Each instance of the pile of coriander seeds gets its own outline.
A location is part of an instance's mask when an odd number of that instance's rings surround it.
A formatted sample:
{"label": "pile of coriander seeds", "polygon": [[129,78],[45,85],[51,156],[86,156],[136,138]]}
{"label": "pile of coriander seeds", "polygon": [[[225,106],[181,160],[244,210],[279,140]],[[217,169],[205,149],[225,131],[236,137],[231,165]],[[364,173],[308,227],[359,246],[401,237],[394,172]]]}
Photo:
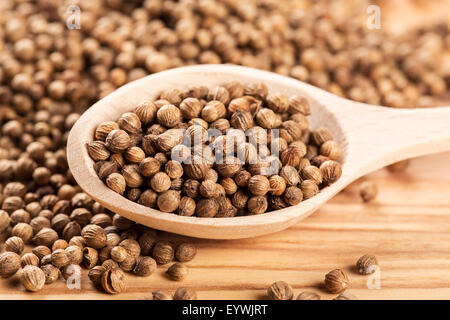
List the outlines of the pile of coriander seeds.
{"label": "pile of coriander seeds", "polygon": [[[90,280],[98,287],[111,294],[116,294],[126,290],[126,278],[124,272],[131,272],[138,276],[147,277],[153,274],[159,265],[167,265],[174,260],[178,261],[170,266],[166,272],[169,278],[175,281],[181,281],[187,276],[189,269],[185,264],[195,257],[197,250],[193,244],[186,242],[173,243],[159,237],[156,231],[137,224],[118,215],[113,215],[83,193],[75,193],[71,200],[56,200],[54,195],[44,196],[42,201],[29,201],[30,193],[21,195],[19,191],[26,189],[21,183],[15,182],[6,185],[5,189],[12,194],[4,200],[0,214],[0,232],[8,235],[4,245],[4,252],[0,254],[0,277],[5,278],[13,277],[16,273],[26,290],[33,292],[40,291],[45,285],[49,285],[57,281],[64,281],[74,276],[82,276],[81,268],[87,269]],[[171,295],[159,291],[160,299],[170,299]],[[75,208],[71,214],[66,213],[69,207]],[[53,209],[43,209],[52,202]],[[189,289],[181,288],[185,291],[194,292]],[[29,251],[28,244],[33,246]]]}
{"label": "pile of coriander seeds", "polygon": [[98,175],[110,189],[140,204],[166,212],[187,216],[208,217],[229,217],[258,214],[299,204],[304,199],[309,199],[318,193],[320,189],[337,181],[342,173],[340,162],[341,152],[338,142],[334,141],[331,133],[325,126],[310,131],[308,117],[311,113],[309,102],[304,96],[289,97],[282,93],[271,93],[264,83],[241,84],[238,80],[210,88],[200,86],[182,90],[172,88],[162,91],[155,101],[143,101],[130,112],[126,112],[116,121],[107,121],[99,124],[94,133],[94,140],[87,144],[88,153],[95,162],[94,166]]}

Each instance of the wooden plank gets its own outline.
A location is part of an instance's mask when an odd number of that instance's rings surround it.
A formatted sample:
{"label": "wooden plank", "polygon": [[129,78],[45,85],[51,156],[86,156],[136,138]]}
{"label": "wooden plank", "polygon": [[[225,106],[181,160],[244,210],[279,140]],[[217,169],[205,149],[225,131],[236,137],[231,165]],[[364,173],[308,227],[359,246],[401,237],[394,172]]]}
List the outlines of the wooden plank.
{"label": "wooden plank", "polygon": [[[322,281],[325,274],[334,268],[342,268],[347,271],[351,281],[350,291],[362,299],[450,299],[450,205],[450,153],[414,160],[406,173],[392,174],[383,169],[367,177],[374,180],[380,188],[379,198],[372,204],[362,204],[358,195],[358,182],[350,186],[312,216],[285,231],[253,239],[225,241],[205,240],[194,240],[199,246],[198,256],[188,264],[192,273],[181,283],[170,281],[164,274],[166,267],[160,267],[156,273],[147,279],[127,274],[128,289],[123,294],[112,296],[101,293],[90,284],[85,271],[81,283],[81,290],[69,290],[62,279],[37,293],[27,294],[18,281],[17,276],[0,282],[0,299],[147,299],[150,292],[160,289],[173,292],[179,285],[195,288],[200,299],[266,299],[266,287],[273,281],[282,280],[289,282],[294,288],[296,295],[304,290],[316,290],[325,300],[335,297],[322,289]],[[381,273],[381,290],[366,289],[368,277],[357,274],[354,267],[356,261],[363,253],[373,253],[379,258]]]}

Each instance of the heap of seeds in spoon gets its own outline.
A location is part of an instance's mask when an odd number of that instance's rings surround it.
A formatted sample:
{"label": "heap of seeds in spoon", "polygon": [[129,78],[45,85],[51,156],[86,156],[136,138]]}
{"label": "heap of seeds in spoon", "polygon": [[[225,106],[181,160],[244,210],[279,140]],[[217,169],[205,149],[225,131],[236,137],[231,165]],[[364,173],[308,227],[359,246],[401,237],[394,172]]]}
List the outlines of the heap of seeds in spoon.
{"label": "heap of seeds in spoon", "polygon": [[301,96],[289,97],[282,93],[270,93],[263,83],[244,85],[236,81],[212,88],[194,87],[183,91],[175,88],[163,91],[155,101],[142,101],[132,112],[125,113],[116,121],[105,121],[96,128],[94,139],[87,147],[99,177],[109,188],[142,205],[185,216],[212,217],[229,217],[262,213],[295,205],[316,195],[320,189],[333,183],[340,178],[342,171],[338,161],[341,155],[340,147],[326,127],[319,127],[310,131],[308,117],[311,112],[308,100]]}

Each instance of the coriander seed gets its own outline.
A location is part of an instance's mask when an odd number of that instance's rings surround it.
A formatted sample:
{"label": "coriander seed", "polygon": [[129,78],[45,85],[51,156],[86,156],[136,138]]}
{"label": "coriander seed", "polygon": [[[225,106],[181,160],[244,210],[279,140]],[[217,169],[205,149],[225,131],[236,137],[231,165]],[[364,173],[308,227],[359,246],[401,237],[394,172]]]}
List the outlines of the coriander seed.
{"label": "coriander seed", "polygon": [[94,267],[97,264],[98,260],[98,252],[94,248],[86,247],[83,250],[83,264],[86,269],[90,269]]}
{"label": "coriander seed", "polygon": [[120,194],[123,194],[126,188],[126,183],[125,179],[121,174],[117,173],[112,173],[107,177],[106,182],[107,186],[114,191]]}
{"label": "coriander seed", "polygon": [[376,185],[376,184],[371,181],[366,181],[362,183],[361,183],[359,192],[361,197],[364,202],[368,202],[373,201],[376,197],[378,193],[378,189]]}
{"label": "coriander seed", "polygon": [[127,257],[128,253],[126,249],[124,247],[118,246],[116,246],[112,248],[110,254],[112,259],[117,262],[119,263],[124,261]]}
{"label": "coriander seed", "polygon": [[157,268],[157,264],[155,260],[153,258],[145,256],[141,256],[137,258],[135,266],[132,272],[139,276],[146,277],[151,275]]}
{"label": "coriander seed", "polygon": [[7,278],[12,276],[13,275],[20,269],[21,265],[20,256],[17,254],[13,252],[8,252],[8,251],[1,254],[0,255],[0,276],[3,278]]}
{"label": "coriander seed", "polygon": [[51,255],[51,265],[52,263],[55,267],[60,268],[65,266],[69,264],[70,262],[69,258],[65,250],[61,249],[56,249],[58,250],[53,251]]}
{"label": "coriander seed", "polygon": [[170,177],[165,173],[163,172],[158,172],[151,178],[150,183],[151,186],[154,191],[159,193],[162,192],[169,190],[171,183]]}
{"label": "coriander seed", "polygon": [[31,265],[26,265],[22,270],[20,274],[20,279],[23,286],[29,291],[36,292],[36,291],[40,291],[43,287],[46,281],[46,276],[44,272],[39,268],[35,266]]}
{"label": "coriander seed", "polygon": [[102,266],[95,266],[89,270],[88,276],[91,281],[96,285],[100,285],[101,283],[101,279],[103,274],[106,270],[106,268]]}
{"label": "coriander seed", "polygon": [[196,210],[196,204],[195,200],[190,197],[185,196],[187,197],[181,197],[180,203],[178,209],[178,214],[182,216],[193,216]]}
{"label": "coriander seed", "polygon": [[273,300],[292,300],[293,298],[293,291],[291,286],[287,283],[283,281],[277,281],[270,285],[268,289],[267,288],[267,293],[270,299]]}
{"label": "coriander seed", "polygon": [[308,291],[304,291],[298,295],[296,300],[321,300],[321,298],[317,293]]}
{"label": "coriander seed", "polygon": [[175,256],[178,261],[181,262],[187,262],[192,260],[195,256],[197,252],[196,248],[193,244],[189,243],[181,243],[177,248],[175,252]]}
{"label": "coriander seed", "polygon": [[248,184],[248,188],[250,192],[254,195],[259,196],[263,196],[268,192],[270,188],[270,184],[268,179],[264,176],[260,175],[254,175],[249,179]]}
{"label": "coriander seed", "polygon": [[12,236],[14,237],[11,237],[6,240],[4,245],[5,251],[8,251],[13,252],[20,255],[23,252],[24,248],[24,243],[22,239],[16,236]]}
{"label": "coriander seed", "polygon": [[50,264],[45,264],[40,267],[43,272],[44,272],[45,278],[45,284],[50,284],[59,279],[60,273],[59,269],[54,266]]}
{"label": "coriander seed", "polygon": [[174,300],[197,300],[197,293],[191,289],[182,287],[176,290],[173,297]]}
{"label": "coriander seed", "polygon": [[163,291],[155,291],[157,292],[153,292],[153,300],[173,300],[173,296]]}
{"label": "coriander seed", "polygon": [[247,203],[247,207],[250,213],[255,214],[261,214],[265,212],[267,210],[268,206],[267,198],[263,196],[254,196],[249,198]]}
{"label": "coriander seed", "polygon": [[125,290],[126,286],[125,281],[125,275],[123,271],[119,268],[114,268],[116,269],[107,270],[102,274],[101,279],[101,285],[105,292],[109,293],[110,294],[117,294]]}
{"label": "coriander seed", "polygon": [[277,196],[281,196],[284,192],[286,189],[286,181],[281,176],[277,175],[274,175],[269,178],[269,184],[270,188],[269,190],[271,195]]}
{"label": "coriander seed", "polygon": [[184,280],[189,272],[189,270],[184,264],[180,263],[176,262],[178,263],[175,263],[167,269],[166,273],[172,280],[176,281],[180,281]]}
{"label": "coriander seed", "polygon": [[339,293],[345,290],[349,285],[349,280],[345,272],[339,269],[335,269],[326,274],[324,284],[326,289],[331,293]]}
{"label": "coriander seed", "polygon": [[346,292],[342,293],[333,299],[334,300],[358,300],[358,298],[356,296],[349,292]]}
{"label": "coriander seed", "polygon": [[127,132],[123,130],[117,129],[110,131],[106,138],[106,146],[111,152],[118,153],[125,151],[130,145],[131,142],[130,137]]}
{"label": "coriander seed", "polygon": [[375,256],[370,254],[366,254],[359,258],[356,264],[357,269],[360,274],[364,274],[366,275],[375,272],[378,265],[378,262]]}
{"label": "coriander seed", "polygon": [[152,256],[156,261],[159,264],[166,264],[172,261],[174,257],[174,250],[172,246],[169,242],[163,241],[161,241],[156,243],[154,247],[152,252]]}
{"label": "coriander seed", "polygon": [[106,244],[106,234],[103,229],[103,228],[97,225],[91,224],[84,227],[81,232],[81,236],[84,238],[86,246],[91,247],[97,249],[103,248]]}
{"label": "coriander seed", "polygon": [[178,208],[180,201],[180,193],[177,191],[171,190],[167,190],[160,194],[157,199],[157,204],[159,209],[164,212],[173,212]]}

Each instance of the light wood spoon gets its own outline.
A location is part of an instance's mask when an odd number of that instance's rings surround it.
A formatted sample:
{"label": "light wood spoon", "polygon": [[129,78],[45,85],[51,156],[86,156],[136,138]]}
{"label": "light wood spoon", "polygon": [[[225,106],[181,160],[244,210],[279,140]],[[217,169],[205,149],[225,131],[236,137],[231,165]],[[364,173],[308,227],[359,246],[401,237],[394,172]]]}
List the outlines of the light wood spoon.
{"label": "light wood spoon", "polygon": [[[154,74],[127,84],[96,103],[82,115],[71,130],[67,147],[68,162],[74,178],[85,192],[108,209],[138,223],[161,230],[200,238],[223,239],[248,238],[275,232],[286,228],[307,217],[346,186],[360,177],[385,166],[404,159],[450,150],[450,108],[416,109],[395,109],[364,104],[344,99],[305,83],[269,72],[244,67],[228,65],[199,65],[174,69]],[[117,120],[122,113],[133,110],[142,100],[155,98],[162,89],[173,88],[186,88],[198,85],[217,86],[235,80],[245,83],[264,82],[272,93],[282,92],[289,96],[303,95],[309,99],[312,112],[310,119],[311,129],[322,125],[327,127],[332,131],[334,138],[342,146],[342,177],[334,184],[321,190],[319,194],[295,206],[259,215],[228,218],[206,218],[188,217],[165,213],[135,203],[110,190],[98,177],[93,168],[93,162],[87,152],[86,143],[93,140],[94,130],[102,122],[108,120]]]}

